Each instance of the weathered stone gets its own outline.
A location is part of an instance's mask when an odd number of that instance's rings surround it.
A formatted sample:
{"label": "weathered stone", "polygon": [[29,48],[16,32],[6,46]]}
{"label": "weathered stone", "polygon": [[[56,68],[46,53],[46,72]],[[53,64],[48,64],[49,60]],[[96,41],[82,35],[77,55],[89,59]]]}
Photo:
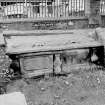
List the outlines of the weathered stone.
{"label": "weathered stone", "polygon": [[62,63],[60,59],[60,54],[55,54],[55,55],[54,68],[55,73],[60,73],[61,71],[61,65]]}
{"label": "weathered stone", "polygon": [[0,96],[0,105],[27,105],[26,100],[24,94],[23,94],[19,92],[13,92],[15,93],[5,94]]}

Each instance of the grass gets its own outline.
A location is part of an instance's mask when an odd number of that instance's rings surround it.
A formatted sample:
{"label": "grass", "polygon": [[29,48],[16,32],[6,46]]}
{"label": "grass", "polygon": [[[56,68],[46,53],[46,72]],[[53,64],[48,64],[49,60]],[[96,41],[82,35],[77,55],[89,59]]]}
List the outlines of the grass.
{"label": "grass", "polygon": [[85,72],[85,71],[80,72],[77,74],[75,73],[74,75],[73,73],[68,75],[69,76],[60,76],[52,77],[45,79],[35,80],[37,79],[29,79],[27,80],[23,79],[15,80],[15,81],[10,83],[7,87],[7,93],[17,91],[21,91],[25,95],[27,102],[28,105],[104,105],[105,103],[105,75],[104,71],[101,70],[99,71],[90,72],[92,71]]}

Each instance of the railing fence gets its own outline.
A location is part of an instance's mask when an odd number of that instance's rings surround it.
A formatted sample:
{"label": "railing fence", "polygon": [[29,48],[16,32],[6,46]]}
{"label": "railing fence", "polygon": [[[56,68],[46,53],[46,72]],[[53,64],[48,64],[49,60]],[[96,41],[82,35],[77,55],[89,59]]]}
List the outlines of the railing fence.
{"label": "railing fence", "polygon": [[43,18],[50,17],[48,18],[54,17],[58,17],[56,18],[63,17],[80,16],[85,16],[85,4],[84,0],[1,0],[1,6],[0,13],[1,17],[8,19],[6,18],[8,18],[12,19],[10,18],[37,18],[41,17]]}

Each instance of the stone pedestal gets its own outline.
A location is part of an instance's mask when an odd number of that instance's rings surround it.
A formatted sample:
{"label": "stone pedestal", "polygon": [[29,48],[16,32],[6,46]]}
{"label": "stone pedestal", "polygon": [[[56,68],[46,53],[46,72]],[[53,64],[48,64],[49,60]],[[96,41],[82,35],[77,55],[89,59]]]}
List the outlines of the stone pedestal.
{"label": "stone pedestal", "polygon": [[60,73],[61,71],[61,65],[62,63],[60,59],[60,54],[56,54],[55,56],[54,65],[54,69],[55,73]]}

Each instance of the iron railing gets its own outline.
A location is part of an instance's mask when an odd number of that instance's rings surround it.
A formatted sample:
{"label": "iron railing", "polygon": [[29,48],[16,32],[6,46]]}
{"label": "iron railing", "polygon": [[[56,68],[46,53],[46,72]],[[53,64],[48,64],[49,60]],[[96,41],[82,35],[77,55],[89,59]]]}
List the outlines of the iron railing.
{"label": "iron railing", "polygon": [[7,19],[10,18],[8,19],[15,18],[40,18],[38,17],[46,18],[46,17],[50,18],[55,17],[53,18],[57,17],[58,18],[63,17],[80,16],[85,16],[85,4],[84,0],[1,0],[0,4],[1,2],[0,17],[3,18]]}
{"label": "iron railing", "polygon": [[103,13],[101,14],[105,13],[105,0],[101,0],[100,3],[100,13]]}

